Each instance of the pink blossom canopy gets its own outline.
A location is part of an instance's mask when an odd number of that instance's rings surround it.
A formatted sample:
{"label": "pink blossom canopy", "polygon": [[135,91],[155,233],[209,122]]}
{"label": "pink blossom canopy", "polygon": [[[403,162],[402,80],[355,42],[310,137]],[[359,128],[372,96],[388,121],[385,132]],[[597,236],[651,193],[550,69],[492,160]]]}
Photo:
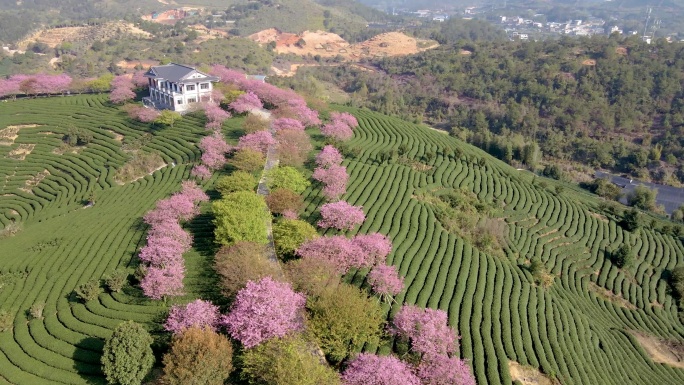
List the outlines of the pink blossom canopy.
{"label": "pink blossom canopy", "polygon": [[209,168],[205,165],[198,165],[194,166],[191,172],[191,176],[192,176],[201,180],[206,180],[210,178],[212,173],[211,172]]}
{"label": "pink blossom canopy", "polygon": [[229,104],[229,107],[233,110],[238,113],[243,113],[248,112],[254,110],[258,110],[263,108],[263,104],[259,98],[254,92],[249,91],[239,96],[234,102]]}
{"label": "pink blossom canopy", "polygon": [[332,166],[338,166],[342,163],[343,158],[341,154],[334,146],[330,145],[326,145],[316,157],[316,162],[317,166],[321,168],[326,169]]}
{"label": "pink blossom canopy", "polygon": [[212,135],[203,137],[199,144],[200,149],[203,151],[201,159],[202,163],[210,169],[218,169],[224,165],[226,161],[224,154],[231,150],[231,146],[227,144],[222,135],[218,132],[214,132]]}
{"label": "pink blossom canopy", "polygon": [[321,132],[324,136],[333,138],[334,139],[342,141],[345,141],[349,139],[353,136],[353,131],[348,125],[343,122],[339,121],[334,121],[321,127]]}
{"label": "pink blossom canopy", "polygon": [[374,292],[383,297],[393,296],[401,292],[404,286],[403,280],[399,275],[395,266],[388,266],[383,264],[375,266],[367,276],[368,283],[370,284]]}
{"label": "pink blossom canopy", "polygon": [[266,154],[269,146],[277,144],[271,133],[267,131],[258,131],[250,134],[244,135],[239,139],[238,148],[243,149],[247,148]]}
{"label": "pink blossom canopy", "polygon": [[174,333],[178,333],[188,328],[193,327],[203,328],[207,327],[216,332],[219,320],[219,308],[208,301],[198,299],[185,305],[176,305],[171,308],[169,315],[164,325],[165,329]]}
{"label": "pink blossom canopy", "polygon": [[275,131],[288,130],[295,130],[304,131],[305,127],[301,122],[295,119],[287,118],[278,118],[272,121],[272,126]]}
{"label": "pink blossom canopy", "polygon": [[313,179],[320,181],[324,185],[323,194],[328,200],[335,200],[345,193],[348,180],[349,177],[346,171],[346,167],[339,165],[332,165],[327,168],[317,167],[312,175]]}
{"label": "pink blossom canopy", "polygon": [[359,234],[354,237],[355,244],[361,248],[365,254],[367,254],[370,259],[374,260],[374,264],[383,264],[386,258],[390,253],[392,249],[392,244],[390,239],[384,235],[379,233],[372,233],[368,234]]}
{"label": "pink blossom canopy", "polygon": [[180,263],[161,268],[153,266],[149,267],[140,285],[143,291],[144,295],[150,298],[159,300],[165,297],[183,295],[183,290],[184,266]]}
{"label": "pink blossom canopy", "polygon": [[418,366],[416,373],[423,385],[477,385],[472,373],[467,361],[455,357],[451,357],[444,355],[435,355],[433,356],[425,356]]}
{"label": "pink blossom canopy", "polygon": [[446,311],[426,308],[422,308],[412,305],[404,305],[400,311],[394,317],[392,330],[394,334],[406,337],[410,339],[412,348],[415,352],[429,356],[442,355],[449,355],[456,351],[457,345],[457,337],[455,333],[448,325],[448,317]]}
{"label": "pink blossom canopy", "polygon": [[351,205],[345,201],[339,201],[337,202],[324,204],[321,208],[320,211],[322,218],[317,224],[322,228],[335,228],[339,230],[350,230],[362,223],[365,219],[365,215],[361,206],[355,206]]}
{"label": "pink blossom canopy", "polygon": [[349,363],[342,375],[343,385],[421,385],[419,380],[408,365],[397,358],[393,356],[379,356],[367,353],[362,353]]}
{"label": "pink blossom canopy", "polygon": [[308,258],[326,261],[333,266],[335,266],[336,271],[341,274],[346,273],[350,268],[355,267],[359,268],[373,266],[363,252],[353,241],[354,240],[341,236],[328,236],[316,238],[308,241],[303,244],[296,250],[296,254],[303,258]]}
{"label": "pink blossom canopy", "polygon": [[275,337],[281,337],[293,331],[300,330],[304,327],[303,311],[306,301],[304,296],[293,291],[289,283],[277,282],[270,277],[266,277],[257,282],[249,281],[245,287],[238,292],[230,313],[222,318],[221,323],[225,326],[232,337],[240,342],[247,348],[253,347],[268,339]]}

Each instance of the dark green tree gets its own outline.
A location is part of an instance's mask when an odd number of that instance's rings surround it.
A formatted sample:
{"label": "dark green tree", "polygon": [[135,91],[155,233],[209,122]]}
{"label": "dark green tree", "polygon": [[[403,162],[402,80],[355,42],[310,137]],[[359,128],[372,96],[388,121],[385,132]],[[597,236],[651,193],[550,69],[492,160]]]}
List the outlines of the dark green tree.
{"label": "dark green tree", "polygon": [[119,324],[112,334],[105,342],[103,353],[101,360],[103,371],[106,376],[107,380],[110,384],[127,385],[140,385],[150,371],[153,365],[155,360],[151,346],[153,339],[143,326],[132,321],[127,321]]}

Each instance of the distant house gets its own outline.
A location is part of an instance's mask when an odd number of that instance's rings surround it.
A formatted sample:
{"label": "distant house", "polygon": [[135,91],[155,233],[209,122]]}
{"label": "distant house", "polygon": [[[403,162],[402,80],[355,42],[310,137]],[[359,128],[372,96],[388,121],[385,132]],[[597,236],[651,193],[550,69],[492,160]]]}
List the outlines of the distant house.
{"label": "distant house", "polygon": [[157,109],[167,109],[183,113],[194,103],[212,101],[213,82],[217,82],[219,78],[205,74],[192,67],[174,63],[171,63],[166,65],[154,66],[147,72],[143,75],[149,80],[149,96],[142,99],[146,106],[151,106]]}

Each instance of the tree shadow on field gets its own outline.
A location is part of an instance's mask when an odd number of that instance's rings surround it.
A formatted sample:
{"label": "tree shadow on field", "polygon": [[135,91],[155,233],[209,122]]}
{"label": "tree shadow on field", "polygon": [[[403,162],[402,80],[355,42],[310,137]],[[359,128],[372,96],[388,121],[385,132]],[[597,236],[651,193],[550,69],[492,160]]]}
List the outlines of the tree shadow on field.
{"label": "tree shadow on field", "polygon": [[101,358],[104,341],[100,339],[92,337],[85,337],[78,342],[75,346],[76,348],[72,356],[74,364],[73,366],[76,371],[88,384],[99,385],[105,385],[107,382],[101,369],[100,358]]}

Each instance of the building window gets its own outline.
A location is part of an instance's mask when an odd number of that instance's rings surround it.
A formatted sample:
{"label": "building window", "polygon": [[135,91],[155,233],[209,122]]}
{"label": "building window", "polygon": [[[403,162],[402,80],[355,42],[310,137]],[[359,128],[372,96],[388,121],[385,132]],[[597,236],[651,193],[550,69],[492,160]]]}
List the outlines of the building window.
{"label": "building window", "polygon": [[196,98],[189,98],[188,101],[188,103],[195,103],[197,101]]}
{"label": "building window", "polygon": [[195,90],[195,86],[193,85],[187,85],[186,88],[187,91],[193,91]]}
{"label": "building window", "polygon": [[205,90],[209,89],[209,84],[208,83],[204,83],[200,84],[200,90]]}
{"label": "building window", "polygon": [[182,99],[178,99],[177,102],[178,106],[179,105],[183,104],[183,100]]}

